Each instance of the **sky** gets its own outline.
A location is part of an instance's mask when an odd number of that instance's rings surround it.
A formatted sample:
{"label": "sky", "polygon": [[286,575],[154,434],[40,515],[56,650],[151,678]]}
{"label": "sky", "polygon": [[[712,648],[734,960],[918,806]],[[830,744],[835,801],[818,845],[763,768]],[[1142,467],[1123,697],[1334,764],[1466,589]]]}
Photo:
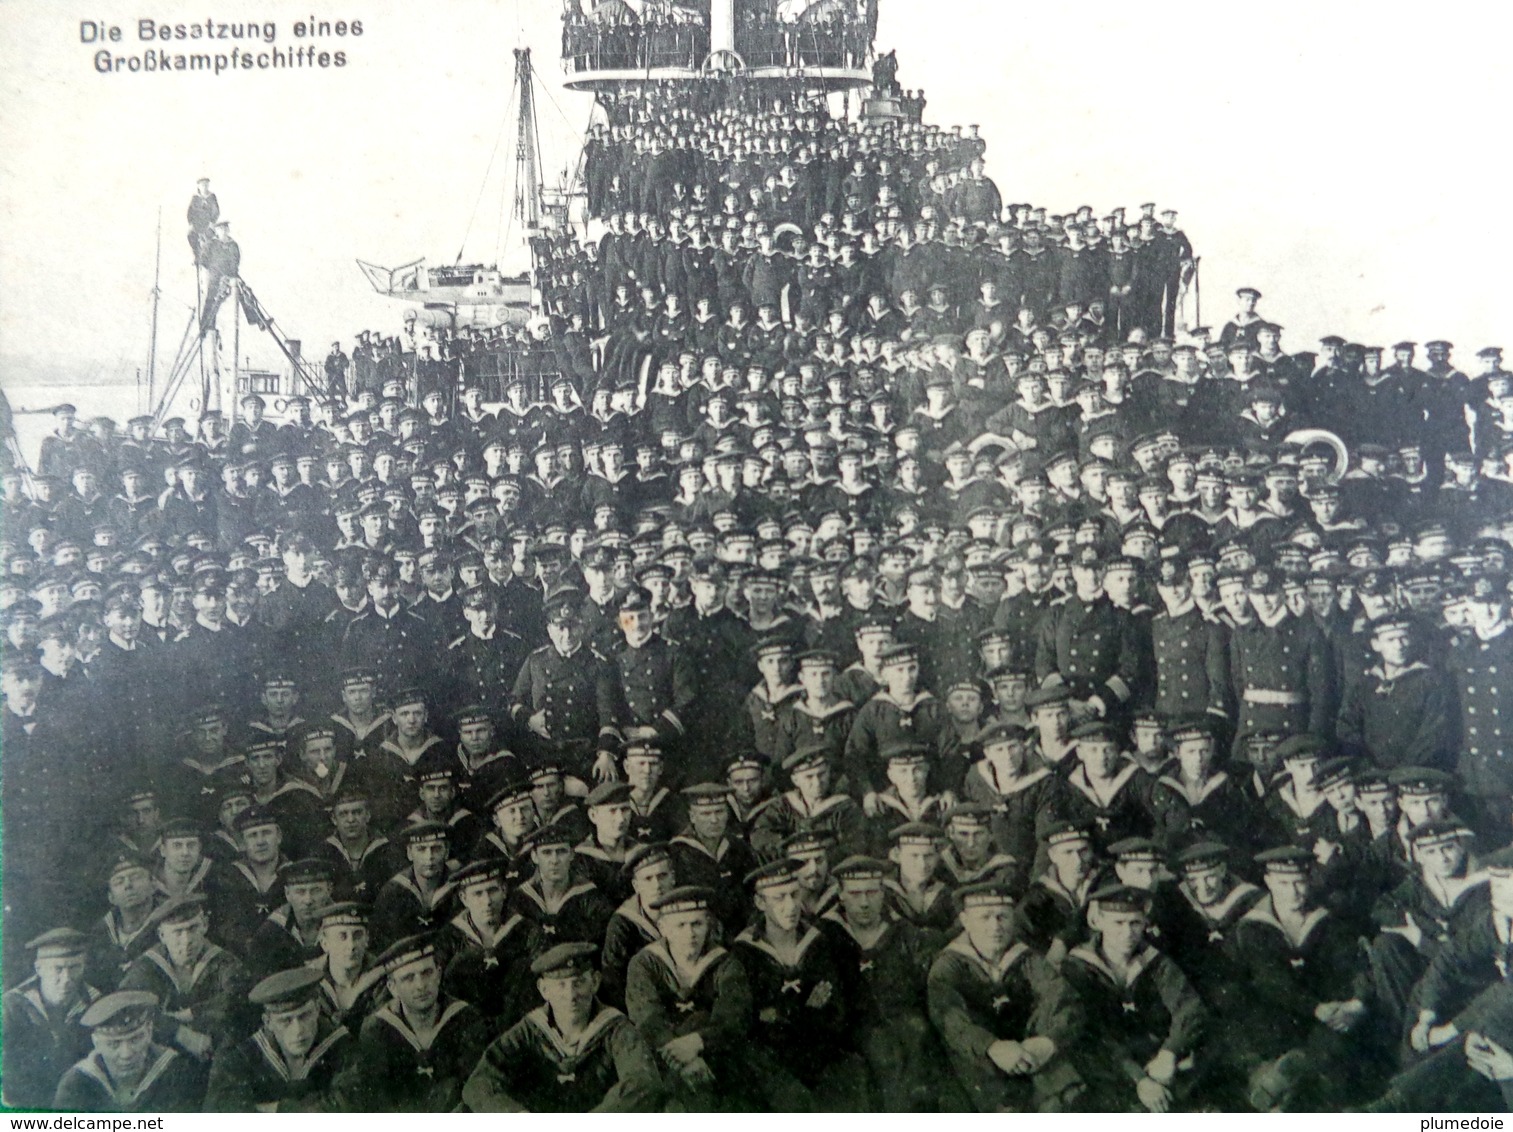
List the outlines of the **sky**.
{"label": "sky", "polygon": [[[398,328],[404,306],[373,294],[354,263],[494,258],[512,152],[512,46],[533,46],[543,94],[538,110],[549,181],[575,158],[591,99],[561,88],[559,0],[433,0],[426,4],[347,0],[333,9],[263,0],[220,3],[5,0],[0,18],[0,385],[95,376],[127,382],[146,364],[156,221],[163,215],[160,356],[171,357],[195,298],[183,213],[197,177],[208,176],[242,249],[242,273],[284,330],[317,354],[363,327]],[[1451,338],[1464,368],[1481,345],[1505,343],[1513,226],[1506,223],[1506,123],[1513,99],[1504,76],[1513,15],[1506,6],[1451,3],[1416,8],[1289,0],[1246,8],[1157,0],[1136,4],[1021,5],[965,0],[880,0],[879,50],[898,49],[902,85],[926,90],[930,121],[981,124],[989,167],[1006,200],[1034,201],[1056,212],[1156,201],[1174,209],[1202,258],[1203,321],[1219,326],[1235,308],[1235,287],[1261,288],[1263,313],[1284,325],[1283,348],[1310,350],[1325,332],[1386,346],[1400,339]],[[144,14],[163,24],[207,18],[275,20],[280,48],[292,48],[295,19],[361,19],[364,35],[320,43],[348,54],[344,69],[208,74],[96,74],[78,24],[85,18],[122,27],[117,53],[142,52],[135,26]],[[244,332],[244,353],[270,360]]]}

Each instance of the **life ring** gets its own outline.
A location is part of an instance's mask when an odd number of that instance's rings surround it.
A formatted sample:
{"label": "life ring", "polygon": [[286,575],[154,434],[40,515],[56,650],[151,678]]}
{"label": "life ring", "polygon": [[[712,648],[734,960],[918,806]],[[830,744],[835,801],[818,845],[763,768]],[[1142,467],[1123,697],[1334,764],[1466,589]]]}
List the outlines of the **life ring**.
{"label": "life ring", "polygon": [[1348,470],[1350,463],[1349,451],[1343,440],[1336,434],[1327,430],[1316,428],[1295,430],[1285,437],[1285,443],[1296,445],[1301,449],[1305,449],[1312,444],[1323,443],[1335,453],[1335,468],[1325,477],[1330,484],[1337,484],[1342,480]]}

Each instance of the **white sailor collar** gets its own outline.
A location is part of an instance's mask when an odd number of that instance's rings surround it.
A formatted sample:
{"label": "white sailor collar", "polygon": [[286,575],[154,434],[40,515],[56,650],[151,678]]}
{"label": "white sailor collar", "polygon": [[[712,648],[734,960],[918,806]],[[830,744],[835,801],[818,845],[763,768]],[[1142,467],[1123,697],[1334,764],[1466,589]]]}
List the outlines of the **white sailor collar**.
{"label": "white sailor collar", "polygon": [[911,714],[922,704],[935,698],[931,692],[923,690],[917,691],[911,701],[907,703],[902,702],[893,697],[886,689],[881,689],[875,693],[872,699],[886,704],[905,714]]}
{"label": "white sailor collar", "polygon": [[1194,795],[1178,777],[1163,774],[1157,780],[1171,789],[1192,807],[1198,807],[1228,782],[1228,774],[1222,771],[1213,774],[1199,787]]}
{"label": "white sailor collar", "polygon": [[350,1033],[345,1026],[339,1024],[303,1057],[298,1068],[291,1070],[276,1042],[263,1027],[254,1034],[253,1040],[267,1063],[283,1081],[305,1081],[311,1071],[327,1053]]}
{"label": "white sailor collar", "polygon": [[1012,780],[1006,786],[999,778],[996,770],[986,758],[975,763],[974,772],[1000,797],[1010,797],[1027,789],[1043,779],[1050,777],[1052,772],[1048,766],[1041,766],[1030,772]]}
{"label": "white sailor collar", "polygon": [[1068,958],[1074,957],[1101,973],[1116,985],[1124,989],[1132,987],[1146,969],[1159,957],[1159,952],[1148,944],[1131,959],[1129,970],[1126,977],[1115,970],[1104,957],[1087,945],[1078,945],[1068,952]]}
{"label": "white sailor collar", "polygon": [[133,1088],[120,1087],[111,1078],[99,1053],[94,1051],[74,1066],[78,1071],[95,1080],[120,1107],[122,1111],[129,1111],[163,1074],[177,1057],[176,1050],[158,1047],[158,1052]]}
{"label": "white sailor collar", "polygon": [[468,940],[486,951],[493,950],[525,921],[517,912],[502,922],[491,940],[487,940],[465,910],[454,917],[449,924]]}
{"label": "white sailor collar", "polygon": [[962,932],[946,945],[945,951],[964,957],[970,962],[995,985],[1001,984],[1014,967],[1031,951],[1023,941],[1014,942],[996,961],[989,959],[974,947],[966,933]]}
{"label": "white sailor collar", "polygon": [[544,1003],[526,1015],[527,1022],[545,1038],[564,1061],[576,1062],[590,1052],[604,1039],[609,1028],[625,1017],[620,1011],[612,1007],[600,1005],[598,1012],[578,1035],[570,1040],[551,1023],[549,1009]]}
{"label": "white sailor collar", "polygon": [[1301,949],[1312,933],[1328,916],[1327,910],[1322,907],[1315,908],[1306,915],[1296,936],[1280,921],[1275,912],[1272,898],[1268,895],[1245,913],[1242,920],[1262,923],[1275,929],[1286,939],[1294,950]]}
{"label": "white sailor collar", "polygon": [[1177,887],[1191,907],[1209,923],[1214,924],[1222,922],[1239,902],[1261,891],[1257,886],[1243,881],[1236,882],[1225,896],[1213,905],[1206,907],[1198,903],[1185,881]]}
{"label": "white sailor collar", "polygon": [[516,890],[532,902],[544,913],[551,915],[557,915],[572,899],[597,892],[597,886],[590,882],[581,882],[570,887],[554,899],[549,899],[540,889],[534,876],[520,885]]}
{"label": "white sailor collar", "polygon": [[782,796],[796,813],[811,819],[817,818],[851,801],[848,795],[834,794],[822,799],[811,807],[797,790],[788,790]]}
{"label": "white sailor collar", "polygon": [[424,1053],[430,1049],[450,1021],[467,1009],[467,1004],[453,999],[443,1009],[433,1029],[424,1039],[403,1020],[395,1003],[387,1003],[375,1011],[372,1016],[389,1025],[417,1052]]}
{"label": "white sailor collar", "polygon": [[796,942],[791,966],[765,937],[757,935],[757,927],[753,925],[743,930],[736,938],[736,942],[742,942],[766,953],[780,966],[787,970],[794,970],[802,961],[807,952],[821,937],[820,933],[813,925],[808,926],[804,933]]}
{"label": "white sailor collar", "polygon": [[850,700],[840,699],[835,703],[827,707],[811,708],[805,699],[800,698],[792,704],[793,710],[810,718],[817,721],[826,721],[843,712],[854,709],[854,705]]}
{"label": "white sailor collar", "polygon": [[1113,803],[1122,789],[1139,771],[1139,765],[1132,760],[1127,760],[1125,765],[1110,781],[1102,796],[1087,776],[1085,766],[1079,765],[1070,772],[1067,782],[1101,809],[1105,809]]}

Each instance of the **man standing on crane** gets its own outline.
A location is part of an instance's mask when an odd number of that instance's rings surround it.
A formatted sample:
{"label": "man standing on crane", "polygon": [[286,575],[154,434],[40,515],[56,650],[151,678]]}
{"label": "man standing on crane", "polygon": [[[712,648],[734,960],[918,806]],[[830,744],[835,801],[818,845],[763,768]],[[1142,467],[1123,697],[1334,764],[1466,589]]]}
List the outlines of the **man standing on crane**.
{"label": "man standing on crane", "polygon": [[194,253],[196,265],[206,264],[205,252],[212,238],[213,226],[219,218],[219,205],[215,194],[209,190],[209,178],[200,178],[197,182],[197,188],[188,205],[187,218],[190,225],[188,240]]}

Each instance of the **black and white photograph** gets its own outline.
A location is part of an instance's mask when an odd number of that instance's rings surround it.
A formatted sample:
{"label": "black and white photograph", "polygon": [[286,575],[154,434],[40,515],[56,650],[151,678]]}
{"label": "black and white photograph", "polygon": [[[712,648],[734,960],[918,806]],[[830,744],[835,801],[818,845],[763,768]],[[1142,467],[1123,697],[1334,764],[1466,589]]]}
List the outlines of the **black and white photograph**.
{"label": "black and white photograph", "polygon": [[1225,11],[1177,0],[1074,6],[919,0],[233,0],[0,0],[0,1093],[5,1111],[99,1114],[678,1113],[1505,1113],[1513,1104],[1513,359],[1506,142],[1513,13],[1457,3],[1417,12],[1325,1]]}

